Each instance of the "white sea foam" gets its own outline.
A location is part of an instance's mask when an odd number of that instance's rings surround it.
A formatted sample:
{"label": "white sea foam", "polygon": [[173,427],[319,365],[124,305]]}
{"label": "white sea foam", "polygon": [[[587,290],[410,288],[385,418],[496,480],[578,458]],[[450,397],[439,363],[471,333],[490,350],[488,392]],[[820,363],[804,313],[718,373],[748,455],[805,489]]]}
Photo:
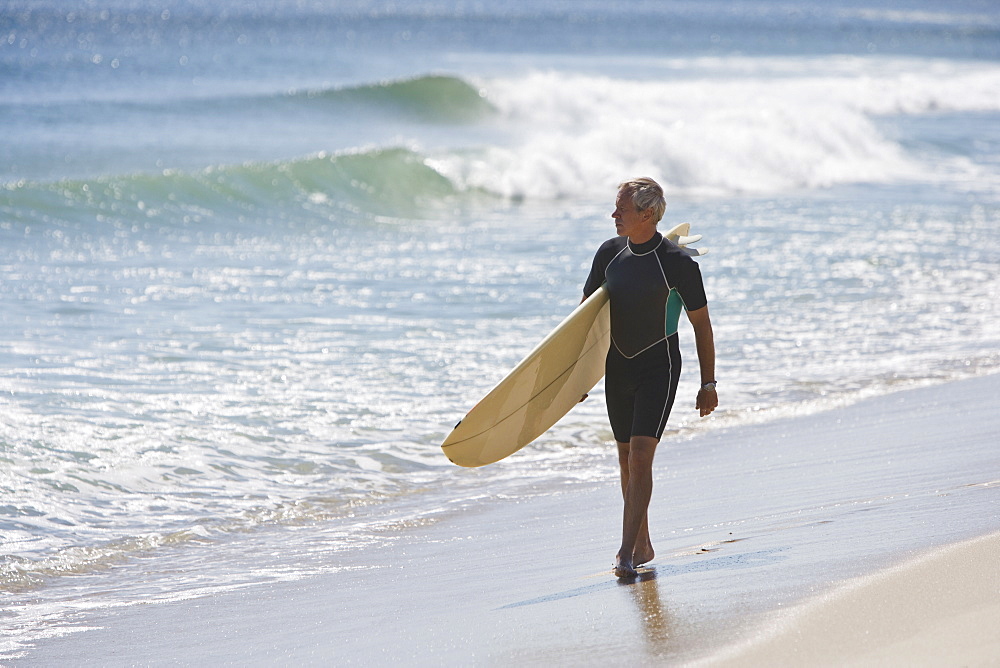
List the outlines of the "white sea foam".
{"label": "white sea foam", "polygon": [[623,174],[648,174],[659,178],[671,193],[702,194],[762,193],[827,187],[844,183],[882,183],[932,179],[943,170],[972,169],[967,163],[926,164],[878,127],[877,116],[1000,110],[1000,67],[944,61],[901,60],[878,62],[841,58],[796,64],[788,59],[703,59],[687,66],[688,77],[670,76],[676,65],[639,80],[548,71],[482,83],[489,100],[503,116],[514,138],[510,145],[489,147],[480,152],[437,156],[429,163],[462,187],[484,189],[510,197],[577,196],[606,188]]}

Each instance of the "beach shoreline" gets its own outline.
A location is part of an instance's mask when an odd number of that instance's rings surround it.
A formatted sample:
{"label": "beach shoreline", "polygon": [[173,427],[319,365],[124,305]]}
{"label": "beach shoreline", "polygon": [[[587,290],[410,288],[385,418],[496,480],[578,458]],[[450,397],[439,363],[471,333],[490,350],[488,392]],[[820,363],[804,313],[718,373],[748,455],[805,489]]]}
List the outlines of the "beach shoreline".
{"label": "beach shoreline", "polygon": [[[951,634],[981,627],[998,608],[996,588],[975,586],[979,576],[996,578],[996,517],[977,511],[975,523],[929,525],[936,515],[922,509],[948,495],[956,503],[996,508],[1000,482],[979,469],[979,477],[960,471],[953,487],[899,495],[876,494],[866,501],[843,499],[809,509],[793,496],[783,500],[795,507],[766,519],[730,517],[716,526],[664,529],[664,518],[677,503],[684,473],[669,455],[660,455],[652,514],[658,557],[638,582],[620,582],[610,573],[620,514],[619,491],[609,484],[575,485],[526,498],[499,499],[428,523],[389,530],[380,549],[333,554],[338,572],[173,602],[89,612],[73,621],[64,635],[39,642],[11,665],[216,663],[389,664],[594,664],[619,659],[680,664],[705,660],[710,665],[766,665],[777,659],[858,663],[967,658],[971,666],[1000,659],[995,643],[958,643],[973,653],[957,656]],[[989,410],[1000,374],[897,393],[816,415],[706,434],[676,447],[676,457],[697,454],[720,468],[716,448],[729,448],[731,457],[748,448],[759,458],[767,445],[783,438],[803,444],[803,462],[819,442],[849,443],[860,433],[893,433],[904,451],[936,446],[936,426],[959,405],[968,411],[962,438],[981,447],[1000,432],[1000,419]],[[916,579],[930,582],[928,571],[939,588],[955,590],[946,607],[922,608],[910,617],[881,615],[882,630],[866,644],[826,642],[810,645],[807,635],[822,636],[828,614],[842,621],[844,637],[869,630],[852,611],[864,602],[877,612],[879,599],[908,601],[920,591],[906,591]],[[913,516],[914,525],[887,547],[852,545],[844,536],[871,541],[860,533],[898,526],[899,512]],[[756,482],[767,487],[782,469],[773,466]],[[955,563],[974,553],[973,566],[956,570]],[[735,494],[757,494],[750,482]]]}

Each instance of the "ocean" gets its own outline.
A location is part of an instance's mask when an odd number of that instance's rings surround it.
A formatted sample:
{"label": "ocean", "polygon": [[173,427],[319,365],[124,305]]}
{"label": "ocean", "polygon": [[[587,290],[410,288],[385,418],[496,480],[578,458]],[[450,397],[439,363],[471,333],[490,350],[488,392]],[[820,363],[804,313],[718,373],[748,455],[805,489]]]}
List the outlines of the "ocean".
{"label": "ocean", "polygon": [[[691,330],[680,332],[687,368],[661,452],[702,433],[808,414],[909,388],[1000,372],[1000,8],[986,0],[876,2],[499,0],[494,2],[349,0],[0,0],[0,619],[0,659],[14,660],[33,644],[74,630],[88,611],[175,600],[338,571],[338,554],[386,545],[387,533],[504,499],[551,494],[574,485],[617,485],[617,464],[600,388],[537,442],[497,465],[468,471],[451,465],[438,446],[461,416],[578,303],[593,253],[614,231],[611,215],[617,183],[632,176],[654,176],[668,192],[663,228],[687,221],[710,253],[700,258],[717,337],[720,410],[703,422],[692,408],[698,380]],[[996,528],[994,513],[976,524],[960,506],[927,498],[942,526],[959,515],[966,534]],[[726,519],[698,505],[686,526],[694,535]],[[862,477],[844,480],[846,497],[864,497]],[[779,513],[795,513],[795,499],[784,498]],[[921,478],[914,493],[943,483]]]}

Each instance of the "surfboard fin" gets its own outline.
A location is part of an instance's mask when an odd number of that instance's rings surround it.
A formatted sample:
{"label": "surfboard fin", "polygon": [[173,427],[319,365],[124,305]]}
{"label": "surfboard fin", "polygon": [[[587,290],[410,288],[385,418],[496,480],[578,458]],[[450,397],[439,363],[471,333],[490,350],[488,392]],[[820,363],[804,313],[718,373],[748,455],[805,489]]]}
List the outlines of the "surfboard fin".
{"label": "surfboard fin", "polygon": [[702,235],[698,234],[690,235],[690,223],[680,223],[664,235],[667,239],[673,242],[677,245],[687,254],[694,257],[704,255],[708,253],[708,249],[698,249],[687,247],[691,244],[696,243],[702,239]]}
{"label": "surfboard fin", "polygon": [[679,236],[675,241],[676,244],[680,246],[684,246],[698,242],[702,238],[702,234],[694,234],[696,235],[684,236]]}

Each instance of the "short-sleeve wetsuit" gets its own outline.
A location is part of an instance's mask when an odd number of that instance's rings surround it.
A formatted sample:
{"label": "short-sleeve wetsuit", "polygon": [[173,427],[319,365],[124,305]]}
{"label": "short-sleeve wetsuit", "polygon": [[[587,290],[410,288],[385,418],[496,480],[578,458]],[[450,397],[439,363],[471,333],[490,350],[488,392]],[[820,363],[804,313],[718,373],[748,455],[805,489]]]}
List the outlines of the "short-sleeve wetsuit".
{"label": "short-sleeve wetsuit", "polygon": [[613,238],[603,243],[595,256],[590,274],[584,287],[584,295],[589,296],[605,283],[610,297],[612,343],[607,357],[605,388],[610,422],[616,441],[627,443],[632,436],[661,437],[674,400],[681,367],[677,328],[681,309],[696,310],[708,305],[698,263],[677,246],[657,233],[645,244],[633,245],[626,236]]}

